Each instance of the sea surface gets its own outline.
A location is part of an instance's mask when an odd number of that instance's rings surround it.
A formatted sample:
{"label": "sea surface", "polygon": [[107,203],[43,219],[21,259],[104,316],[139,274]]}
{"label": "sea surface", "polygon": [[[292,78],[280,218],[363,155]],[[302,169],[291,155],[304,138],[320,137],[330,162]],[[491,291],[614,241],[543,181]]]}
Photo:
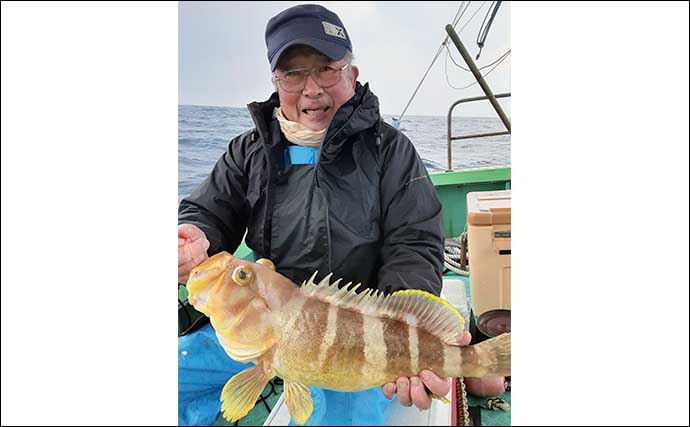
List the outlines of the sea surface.
{"label": "sea surface", "polygon": [[[180,199],[190,194],[208,174],[216,162],[227,149],[229,141],[236,136],[254,127],[252,121],[246,108],[182,105],[178,107],[178,195]],[[411,140],[427,168],[431,172],[447,170],[447,118],[439,116],[409,116],[405,115],[399,128]],[[461,169],[507,165],[511,164],[510,134],[492,137],[454,141],[452,146],[453,156],[452,169]],[[453,136],[492,132],[505,130],[499,118],[467,117],[453,117]],[[392,125],[392,116],[384,114],[384,120]]]}

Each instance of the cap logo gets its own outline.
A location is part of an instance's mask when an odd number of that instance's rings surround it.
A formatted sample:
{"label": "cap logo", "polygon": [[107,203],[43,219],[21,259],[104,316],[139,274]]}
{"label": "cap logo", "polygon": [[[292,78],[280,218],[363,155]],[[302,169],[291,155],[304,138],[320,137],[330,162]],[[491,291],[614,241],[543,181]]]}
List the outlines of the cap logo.
{"label": "cap logo", "polygon": [[322,21],[322,23],[324,28],[324,32],[328,35],[329,35],[341,38],[345,40],[347,40],[344,29],[343,28],[325,21]]}

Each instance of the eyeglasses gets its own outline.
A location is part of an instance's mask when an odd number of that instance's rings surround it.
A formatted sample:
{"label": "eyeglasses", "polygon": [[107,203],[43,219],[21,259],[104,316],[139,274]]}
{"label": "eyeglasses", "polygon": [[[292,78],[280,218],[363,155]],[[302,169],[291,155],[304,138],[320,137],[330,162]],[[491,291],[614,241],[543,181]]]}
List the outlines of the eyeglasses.
{"label": "eyeglasses", "polygon": [[308,69],[301,69],[291,70],[284,72],[280,75],[274,75],[272,79],[285,91],[292,93],[301,92],[306,86],[307,77],[311,74],[315,82],[322,88],[328,88],[334,86],[340,82],[343,71],[351,65],[346,63],[344,66],[336,68],[330,66],[322,65],[315,66]]}

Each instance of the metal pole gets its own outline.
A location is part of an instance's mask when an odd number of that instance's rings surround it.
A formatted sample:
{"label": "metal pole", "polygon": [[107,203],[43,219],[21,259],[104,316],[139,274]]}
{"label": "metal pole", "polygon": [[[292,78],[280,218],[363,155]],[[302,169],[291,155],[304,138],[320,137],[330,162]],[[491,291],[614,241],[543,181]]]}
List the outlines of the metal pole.
{"label": "metal pole", "polygon": [[452,123],[451,125],[452,119],[452,113],[453,109],[457,103],[454,103],[449,109],[448,113],[447,122],[447,149],[448,167],[447,172],[452,171]]}
{"label": "metal pole", "polygon": [[451,141],[459,140],[476,138],[483,137],[489,137],[494,136],[507,135],[511,134],[510,132],[506,131],[502,131],[498,132],[492,132],[480,134],[471,134],[453,137],[450,137]]}
{"label": "metal pole", "polygon": [[448,24],[445,28],[449,36],[458,49],[480,86],[486,95],[508,131],[511,131],[511,123],[486,82],[471,57],[469,53],[461,42],[452,25]]}

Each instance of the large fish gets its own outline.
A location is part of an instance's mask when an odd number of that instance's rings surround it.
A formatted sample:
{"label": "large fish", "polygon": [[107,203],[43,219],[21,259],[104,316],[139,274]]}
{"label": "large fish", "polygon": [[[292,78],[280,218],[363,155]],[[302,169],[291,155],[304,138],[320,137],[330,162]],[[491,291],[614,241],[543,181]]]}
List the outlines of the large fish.
{"label": "large fish", "polygon": [[230,357],[239,362],[254,362],[254,366],[235,375],[226,384],[221,395],[223,416],[229,421],[236,421],[250,411],[269,380],[275,375],[284,379],[284,396],[291,416],[296,423],[304,424],[313,411],[313,404],[307,385],[342,391],[357,391],[393,382],[399,377],[416,375],[423,369],[429,369],[443,377],[460,376],[477,377],[510,375],[510,334],[505,334],[477,345],[459,347],[465,320],[451,305],[434,295],[418,290],[400,291],[387,296],[371,290],[355,293],[357,286],[338,287],[339,280],[331,284],[328,276],[319,283],[314,283],[315,274],[300,287],[275,271],[272,262],[263,258],[255,263],[236,258],[224,251],[208,259],[193,270],[187,283],[188,298],[195,308],[208,316],[222,346]]}

